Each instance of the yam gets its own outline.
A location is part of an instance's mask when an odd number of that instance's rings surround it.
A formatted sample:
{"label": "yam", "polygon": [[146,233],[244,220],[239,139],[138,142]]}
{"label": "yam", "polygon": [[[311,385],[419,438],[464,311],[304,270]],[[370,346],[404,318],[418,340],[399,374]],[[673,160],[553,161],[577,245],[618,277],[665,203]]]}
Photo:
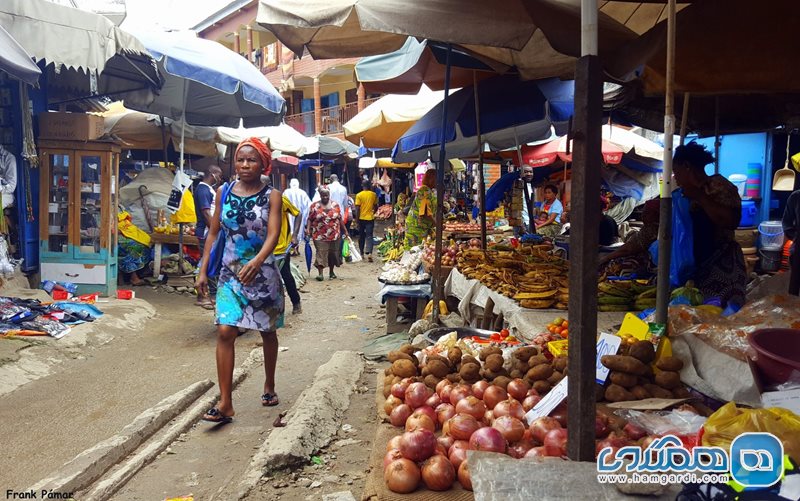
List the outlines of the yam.
{"label": "yam", "polygon": [[650,341],[642,340],[634,343],[630,346],[629,355],[637,359],[646,364],[651,363],[655,358],[655,349],[653,345]]}
{"label": "yam", "polygon": [[688,398],[691,396],[689,391],[686,387],[682,386],[679,387],[674,389],[673,388],[672,392],[675,398]]}
{"label": "yam", "polygon": [[605,391],[605,400],[612,402],[617,402],[635,400],[634,394],[627,390],[623,387],[619,385],[613,383],[607,387]]}
{"label": "yam", "polygon": [[493,380],[492,384],[500,387],[506,390],[508,385],[511,381],[512,379],[507,376],[502,375],[497,377]]}
{"label": "yam", "polygon": [[552,386],[550,383],[545,380],[538,380],[533,383],[532,388],[536,390],[540,395],[544,395],[551,390]]}
{"label": "yam", "polygon": [[464,363],[459,372],[461,379],[468,382],[477,382],[480,378],[480,368],[477,364],[471,363]]}
{"label": "yam", "polygon": [[407,354],[400,351],[390,351],[387,356],[389,362],[393,363],[398,360],[403,359],[407,360],[412,361],[417,357],[412,357],[412,355]]}
{"label": "yam", "polygon": [[447,353],[447,357],[450,363],[451,367],[456,367],[456,365],[460,363],[462,359],[462,351],[459,347],[455,346],[450,348]]}
{"label": "yam", "polygon": [[655,384],[645,384],[644,387],[651,395],[652,398],[656,398],[669,399],[673,398],[673,393],[669,390],[663,388]]}
{"label": "yam", "polygon": [[418,351],[415,347],[410,344],[404,344],[397,350],[408,355],[413,356]]}
{"label": "yam", "polygon": [[392,370],[393,374],[401,378],[412,377],[417,375],[417,367],[410,360],[404,359],[397,359],[392,365]]}
{"label": "yam", "polygon": [[538,349],[533,346],[527,346],[518,349],[513,352],[513,357],[521,361],[527,361],[532,357],[538,355]]}
{"label": "yam", "polygon": [[488,356],[484,362],[484,366],[488,369],[494,372],[499,372],[503,367],[504,363],[504,359],[502,355],[494,353]]}
{"label": "yam", "polygon": [[611,371],[609,375],[609,379],[611,383],[616,384],[625,388],[631,388],[637,385],[638,380],[637,376],[628,373],[615,371]]}
{"label": "yam", "polygon": [[440,360],[439,359],[435,359],[427,362],[425,367],[430,373],[432,375],[439,379],[444,377],[451,372],[450,367]]}
{"label": "yam", "polygon": [[663,357],[657,361],[656,366],[659,369],[663,371],[669,371],[678,372],[682,370],[684,364],[682,360],[676,357],[671,356],[667,357]]}
{"label": "yam", "polygon": [[502,357],[502,350],[498,347],[493,346],[487,347],[482,349],[479,354],[480,361],[485,361],[489,355],[494,354],[500,354]]}
{"label": "yam", "polygon": [[605,355],[601,357],[601,363],[610,370],[628,373],[638,375],[644,375],[646,372],[646,365],[639,360],[631,356],[619,355]]}
{"label": "yam", "polygon": [[542,354],[539,354],[528,359],[528,364],[530,368],[532,368],[536,366],[541,364],[545,364],[549,363],[549,362],[546,356]]}
{"label": "yam", "polygon": [[655,383],[659,386],[668,390],[672,390],[679,387],[681,384],[680,375],[678,372],[662,370],[655,377]]}
{"label": "yam", "polygon": [[562,377],[564,377],[562,373],[558,371],[553,371],[553,373],[547,380],[550,384],[554,386],[564,378]]}
{"label": "yam", "polygon": [[641,400],[651,398],[650,394],[645,387],[640,385],[637,385],[630,388],[631,393],[636,397],[634,398]]}
{"label": "yam", "polygon": [[553,367],[549,364],[540,364],[530,369],[526,375],[530,380],[534,381],[547,380],[553,373]]}
{"label": "yam", "polygon": [[568,358],[565,356],[559,356],[553,360],[552,365],[555,370],[563,373],[566,368],[568,364]]}
{"label": "yam", "polygon": [[441,379],[432,374],[431,374],[427,376],[426,376],[424,380],[425,385],[429,388],[431,389],[435,389],[437,384],[438,384]]}

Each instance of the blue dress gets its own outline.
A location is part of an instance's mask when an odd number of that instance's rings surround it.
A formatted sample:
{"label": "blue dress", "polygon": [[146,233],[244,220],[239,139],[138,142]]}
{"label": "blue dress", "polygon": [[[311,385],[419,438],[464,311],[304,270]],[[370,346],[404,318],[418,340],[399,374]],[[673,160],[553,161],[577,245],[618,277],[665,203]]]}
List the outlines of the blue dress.
{"label": "blue dress", "polygon": [[242,197],[229,192],[222,208],[221,222],[226,232],[226,239],[219,279],[216,306],[216,324],[233,326],[260,331],[273,331],[283,326],[284,296],[281,278],[272,256],[263,264],[260,271],[250,284],[245,286],[238,280],[237,275],[241,268],[259,253],[268,234],[269,205],[272,188],[267,186],[259,192],[250,196]]}

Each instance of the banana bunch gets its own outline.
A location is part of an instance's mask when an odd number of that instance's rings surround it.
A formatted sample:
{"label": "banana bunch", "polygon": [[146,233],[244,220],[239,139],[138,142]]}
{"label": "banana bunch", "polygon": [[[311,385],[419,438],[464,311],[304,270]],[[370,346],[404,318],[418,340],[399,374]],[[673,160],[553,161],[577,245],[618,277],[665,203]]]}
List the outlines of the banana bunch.
{"label": "banana bunch", "polygon": [[671,292],[670,300],[674,300],[677,298],[685,298],[691,306],[697,306],[703,304],[703,296],[699,289],[696,288],[694,282],[690,280],[686,283],[684,287],[677,288]]}
{"label": "banana bunch", "polygon": [[634,305],[637,310],[644,310],[656,307],[656,286],[645,286],[644,288],[636,297]]}
{"label": "banana bunch", "polygon": [[[432,315],[434,302],[431,299],[427,304],[424,310],[423,318],[428,318]],[[439,315],[442,316],[450,314],[446,305],[445,301],[441,300],[439,302]]]}
{"label": "banana bunch", "polygon": [[633,308],[633,304],[635,300],[635,294],[631,288],[631,282],[627,281],[612,282],[604,281],[598,284],[598,310],[606,312],[613,311],[629,311]]}
{"label": "banana bunch", "polygon": [[393,247],[384,254],[383,255],[383,261],[395,261],[399,260],[402,256],[404,252],[402,248]]}

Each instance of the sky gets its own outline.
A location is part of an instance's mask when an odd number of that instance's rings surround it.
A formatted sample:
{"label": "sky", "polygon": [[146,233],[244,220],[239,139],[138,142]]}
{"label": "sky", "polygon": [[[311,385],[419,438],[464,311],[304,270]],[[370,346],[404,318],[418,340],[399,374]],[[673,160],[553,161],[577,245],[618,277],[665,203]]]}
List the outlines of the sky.
{"label": "sky", "polygon": [[123,29],[135,31],[145,31],[175,29],[188,29],[228,4],[228,0],[126,0],[127,16],[122,25]]}

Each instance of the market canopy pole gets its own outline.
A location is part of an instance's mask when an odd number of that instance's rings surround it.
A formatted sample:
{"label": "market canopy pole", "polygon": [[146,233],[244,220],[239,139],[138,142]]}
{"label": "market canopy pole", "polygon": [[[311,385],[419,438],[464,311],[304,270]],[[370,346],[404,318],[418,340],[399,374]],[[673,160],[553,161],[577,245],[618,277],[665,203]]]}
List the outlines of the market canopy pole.
{"label": "market canopy pole", "polygon": [[575,77],[575,121],[572,187],[573,193],[572,222],[569,283],[570,287],[569,312],[570,330],[568,356],[568,454],[571,460],[595,461],[595,378],[597,323],[597,289],[598,245],[599,235],[596,229],[599,225],[598,194],[600,186],[601,130],[598,126],[602,119],[602,91],[603,87],[602,68],[598,55],[598,0],[581,0],[581,56],[577,61]]}
{"label": "market canopy pole", "polygon": [[656,323],[667,324],[669,298],[670,294],[670,276],[672,237],[672,178],[673,156],[673,143],[675,128],[674,102],[675,60],[675,24],[676,4],[675,0],[668,0],[666,82],[664,129],[664,149],[660,206],[660,218],[658,236],[658,258],[656,316]]}
{"label": "market canopy pole", "polygon": [[444,179],[444,174],[446,158],[446,148],[447,134],[446,136],[448,106],[450,85],[451,59],[452,45],[448,42],[446,54],[445,80],[441,128],[442,130],[439,161],[436,173],[436,183],[437,199],[435,221],[435,253],[433,289],[433,323],[437,324],[439,320],[439,302],[443,297],[443,285],[441,281],[441,263],[442,253],[443,219]]}
{"label": "market canopy pole", "polygon": [[479,210],[481,229],[481,248],[485,251],[487,248],[486,213],[486,206],[485,201],[486,191],[483,160],[483,147],[481,138],[480,117],[480,106],[478,88],[477,72],[473,70],[473,85],[475,106],[476,124],[476,136],[478,147],[478,161],[479,183]]}

